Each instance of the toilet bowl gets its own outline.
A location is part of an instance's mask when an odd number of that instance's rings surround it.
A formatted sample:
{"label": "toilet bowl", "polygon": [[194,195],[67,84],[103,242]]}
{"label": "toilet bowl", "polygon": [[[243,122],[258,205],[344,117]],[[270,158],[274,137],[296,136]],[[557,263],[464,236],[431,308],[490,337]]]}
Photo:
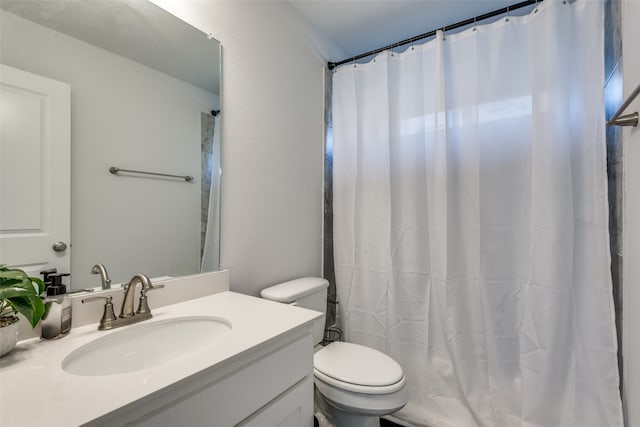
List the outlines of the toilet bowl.
{"label": "toilet bowl", "polygon": [[[314,354],[314,381],[317,393],[323,401],[319,407],[325,408],[329,416],[336,420],[338,427],[379,427],[379,417],[400,410],[408,401],[405,376],[401,367],[395,360],[380,351],[361,345],[342,342],[333,342],[324,347],[317,345]],[[311,309],[325,313],[328,282],[320,278],[301,278],[269,287],[260,292],[263,298]],[[314,324],[314,342],[319,343],[323,340],[325,315]]]}
{"label": "toilet bowl", "polygon": [[405,378],[401,367],[396,361],[383,353],[368,347],[352,343],[334,342],[314,353],[314,382],[321,395],[329,405],[330,415],[334,417],[340,426],[379,426],[379,417],[399,410],[407,403],[408,397]]}

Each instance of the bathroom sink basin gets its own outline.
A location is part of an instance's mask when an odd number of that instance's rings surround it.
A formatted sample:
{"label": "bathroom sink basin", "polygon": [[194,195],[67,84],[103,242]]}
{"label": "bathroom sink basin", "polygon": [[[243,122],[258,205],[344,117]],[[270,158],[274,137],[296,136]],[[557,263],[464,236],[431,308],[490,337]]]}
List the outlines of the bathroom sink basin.
{"label": "bathroom sink basin", "polygon": [[186,317],[141,323],[104,336],[88,343],[70,353],[62,362],[62,369],[71,374],[83,376],[102,376],[127,373],[155,367],[169,363],[194,352],[214,351],[216,343],[231,333],[231,323],[224,319],[203,316],[199,317]]}

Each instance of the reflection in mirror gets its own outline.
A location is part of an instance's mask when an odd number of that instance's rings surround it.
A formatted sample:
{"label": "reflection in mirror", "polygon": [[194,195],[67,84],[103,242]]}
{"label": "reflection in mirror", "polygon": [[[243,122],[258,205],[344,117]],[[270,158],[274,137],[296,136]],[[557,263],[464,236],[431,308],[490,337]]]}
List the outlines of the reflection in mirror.
{"label": "reflection in mirror", "polygon": [[[16,94],[17,103],[28,105],[35,98],[39,116],[30,116],[28,107],[17,132],[39,127],[28,151],[24,136],[3,137],[0,178],[7,182],[13,175],[15,183],[1,185],[2,214],[11,213],[12,223],[0,219],[1,262],[21,267],[33,273],[48,267],[71,270],[72,289],[100,286],[100,277],[90,273],[93,264],[104,263],[114,284],[125,282],[138,272],[152,277],[177,276],[219,269],[220,155],[219,97],[220,87],[220,43],[151,3],[139,0],[0,0],[0,56],[3,94]],[[45,130],[65,126],[53,120],[47,95],[14,82],[31,79],[47,81],[70,88],[70,165],[50,159],[56,148]],[[64,211],[64,196],[54,196],[65,189],[71,195],[70,236],[60,236],[50,228],[58,213]],[[27,164],[38,177],[28,189],[7,164]],[[40,236],[42,248],[29,251],[34,258],[18,253],[19,239],[27,235]],[[109,174],[109,167],[195,177],[192,181],[172,177],[127,173]],[[70,188],[53,190],[56,171],[70,170]],[[2,102],[3,127],[17,107]],[[71,242],[67,250],[52,251],[53,242]],[[36,212],[30,223],[21,220],[25,211]],[[29,200],[29,210],[14,200]],[[22,247],[36,248],[32,242]]]}

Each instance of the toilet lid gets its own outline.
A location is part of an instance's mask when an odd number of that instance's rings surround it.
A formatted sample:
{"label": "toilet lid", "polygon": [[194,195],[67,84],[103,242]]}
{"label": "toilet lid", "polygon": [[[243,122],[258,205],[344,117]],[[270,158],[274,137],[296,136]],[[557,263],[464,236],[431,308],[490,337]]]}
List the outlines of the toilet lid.
{"label": "toilet lid", "polygon": [[355,385],[369,387],[381,387],[399,384],[404,378],[402,368],[395,360],[381,352],[368,347],[356,344],[340,342],[333,342],[314,354],[314,369],[325,376],[338,381]]}

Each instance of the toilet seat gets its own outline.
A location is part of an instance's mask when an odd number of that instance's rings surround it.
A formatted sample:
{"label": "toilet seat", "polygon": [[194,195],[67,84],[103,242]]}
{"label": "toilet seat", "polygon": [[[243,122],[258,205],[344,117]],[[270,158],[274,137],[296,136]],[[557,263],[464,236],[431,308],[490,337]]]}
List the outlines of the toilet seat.
{"label": "toilet seat", "polygon": [[371,348],[357,344],[341,342],[334,342],[325,347],[314,354],[314,374],[317,379],[325,383],[343,390],[357,393],[377,395],[393,393],[405,387],[406,381],[401,367],[395,360],[383,353]]}

